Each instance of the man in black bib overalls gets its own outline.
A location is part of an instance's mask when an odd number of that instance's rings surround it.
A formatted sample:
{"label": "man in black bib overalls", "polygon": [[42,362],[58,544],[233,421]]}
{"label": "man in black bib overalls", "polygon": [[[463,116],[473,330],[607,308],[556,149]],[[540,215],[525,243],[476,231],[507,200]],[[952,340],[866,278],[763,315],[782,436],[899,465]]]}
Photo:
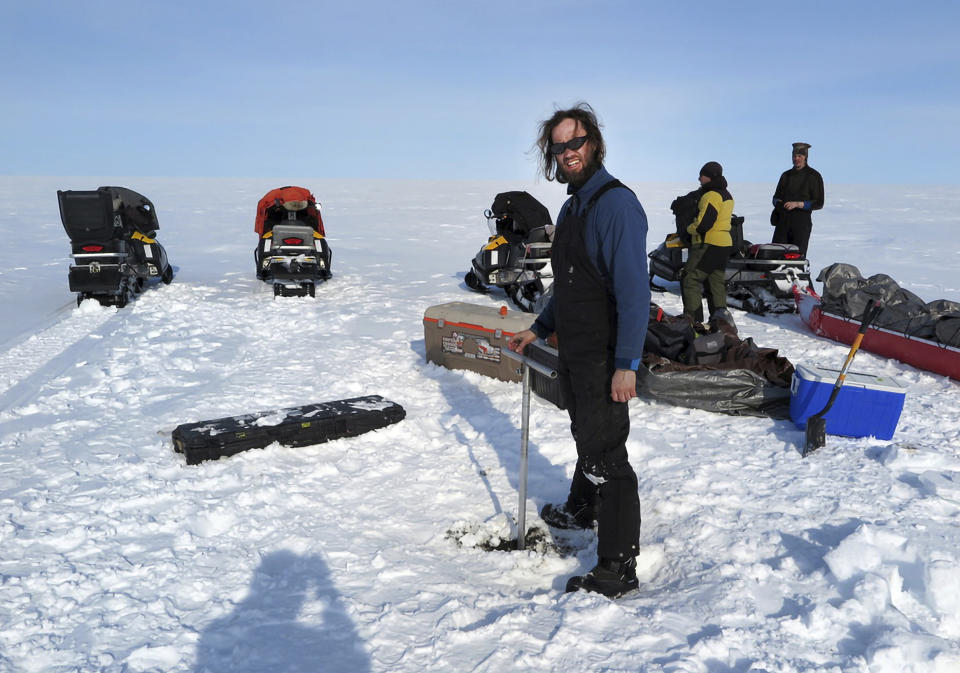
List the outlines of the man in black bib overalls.
{"label": "man in black bib overalls", "polygon": [[554,274],[553,297],[530,329],[519,333],[510,342],[511,349],[521,350],[538,336],[557,335],[561,392],[569,412],[578,459],[568,498],[563,506],[546,505],[540,515],[552,526],[589,528],[597,521],[599,562],[589,573],[569,579],[567,591],[588,590],[615,597],[637,588],[636,559],[639,543],[640,514],[637,477],[629,462],[626,445],[629,429],[628,401],[636,395],[636,372],[641,360],[650,303],[645,244],[648,223],[637,197],[603,168],[605,147],[594,112],[587,104],[568,110],[559,111],[542,124],[538,144],[542,152],[544,177],[568,184],[569,199],[560,211],[551,253]]}
{"label": "man in black bib overalls", "polygon": [[777,185],[772,201],[774,209],[771,215],[771,223],[775,228],[772,242],[794,244],[798,246],[802,257],[806,257],[812,226],[812,211],[821,209],[824,204],[824,185],[822,175],[807,164],[808,153],[811,144],[798,142],[793,144],[792,158],[793,168],[782,173]]}

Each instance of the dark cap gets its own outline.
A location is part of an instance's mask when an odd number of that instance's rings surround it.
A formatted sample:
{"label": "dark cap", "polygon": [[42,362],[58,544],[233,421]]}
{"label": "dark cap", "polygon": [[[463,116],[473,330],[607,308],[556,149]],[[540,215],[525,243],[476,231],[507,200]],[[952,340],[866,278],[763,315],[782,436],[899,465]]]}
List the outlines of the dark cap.
{"label": "dark cap", "polygon": [[714,179],[722,176],[722,166],[718,162],[710,161],[703,165],[700,171],[699,175]]}
{"label": "dark cap", "polygon": [[808,151],[811,146],[810,144],[802,142],[796,142],[792,144],[793,149],[792,154],[796,155],[799,154],[804,156],[808,156]]}

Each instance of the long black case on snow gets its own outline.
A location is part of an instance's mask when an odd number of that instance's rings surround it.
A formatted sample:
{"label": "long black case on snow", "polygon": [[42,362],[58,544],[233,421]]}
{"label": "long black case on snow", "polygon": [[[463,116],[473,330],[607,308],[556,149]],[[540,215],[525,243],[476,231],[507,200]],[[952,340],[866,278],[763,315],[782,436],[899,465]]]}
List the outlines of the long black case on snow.
{"label": "long black case on snow", "polygon": [[274,442],[290,447],[308,446],[346,437],[352,437],[399,422],[405,417],[405,410],[401,406],[378,395],[360,397],[179,425],[172,433],[174,450],[184,454],[188,465],[232,455],[253,448],[263,448]]}

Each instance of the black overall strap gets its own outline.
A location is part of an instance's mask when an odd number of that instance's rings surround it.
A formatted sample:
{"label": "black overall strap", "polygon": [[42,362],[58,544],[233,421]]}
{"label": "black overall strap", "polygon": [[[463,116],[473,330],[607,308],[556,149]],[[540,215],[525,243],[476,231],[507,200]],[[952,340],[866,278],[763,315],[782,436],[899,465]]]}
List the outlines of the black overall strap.
{"label": "black overall strap", "polygon": [[[581,226],[585,225],[586,219],[589,213],[603,195],[609,191],[616,188],[621,188],[626,189],[633,194],[634,192],[616,178],[615,178],[600,186],[597,191],[591,196],[581,214],[574,213],[579,216],[583,224]],[[604,278],[604,284],[608,292],[612,297],[612,289],[609,279]],[[597,271],[598,278],[603,278],[602,274]],[[583,235],[583,228],[580,232],[581,239]],[[590,262],[590,266],[595,268],[594,263]]]}
{"label": "black overall strap", "polygon": [[614,179],[602,185],[594,194],[587,203],[583,213],[584,217],[589,212],[603,194],[612,189],[617,188],[623,188],[634,193],[627,186],[617,179]]}

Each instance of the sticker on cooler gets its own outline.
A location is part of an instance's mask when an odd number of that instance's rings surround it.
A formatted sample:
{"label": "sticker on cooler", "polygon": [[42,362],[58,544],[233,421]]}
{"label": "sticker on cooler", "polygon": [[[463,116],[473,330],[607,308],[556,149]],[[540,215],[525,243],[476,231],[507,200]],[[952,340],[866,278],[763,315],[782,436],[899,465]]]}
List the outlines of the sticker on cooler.
{"label": "sticker on cooler", "polygon": [[441,338],[442,350],[449,353],[462,354],[464,353],[463,347],[464,341],[463,335],[453,331],[450,336],[443,337]]}
{"label": "sticker on cooler", "polygon": [[477,347],[475,358],[500,363],[501,357],[500,349],[492,346],[487,339],[480,337],[474,337],[473,339]]}

